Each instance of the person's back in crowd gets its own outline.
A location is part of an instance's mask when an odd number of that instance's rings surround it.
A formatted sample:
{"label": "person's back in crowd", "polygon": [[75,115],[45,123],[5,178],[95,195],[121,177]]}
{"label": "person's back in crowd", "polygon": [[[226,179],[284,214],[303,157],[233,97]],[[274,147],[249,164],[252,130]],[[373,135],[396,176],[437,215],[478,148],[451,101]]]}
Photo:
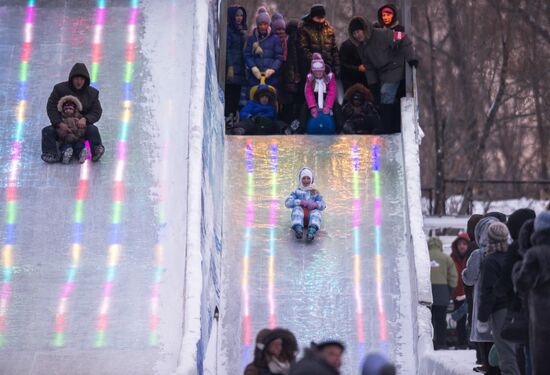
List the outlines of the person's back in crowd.
{"label": "person's back in crowd", "polygon": [[433,299],[432,310],[432,323],[434,330],[434,350],[446,348],[446,313],[449,303],[452,290],[457,286],[457,272],[453,261],[450,256],[443,252],[443,245],[440,239],[436,237],[433,237],[428,240],[428,246],[430,258],[431,271],[430,273]]}
{"label": "person's back in crowd", "polygon": [[326,19],[326,12],[323,5],[316,4],[312,6],[308,14],[302,17],[302,21],[299,25],[299,29],[301,53],[301,64],[303,77],[309,70],[314,53],[318,53],[322,56],[323,60],[338,77],[340,73],[340,66],[338,50],[334,30],[330,24]]}
{"label": "person's back in crowd", "polygon": [[398,10],[396,6],[392,3],[388,3],[383,5],[378,9],[377,14],[377,21],[372,25],[376,28],[387,28],[397,32],[404,32],[405,28],[400,24]]}
{"label": "person's back in crowd", "polygon": [[457,348],[466,349],[468,345],[468,334],[466,326],[467,320],[467,307],[466,296],[462,279],[462,272],[466,266],[469,257],[472,251],[469,248],[470,239],[467,233],[460,233],[451,245],[451,257],[454,261],[458,276],[457,286],[452,293],[452,297],[455,310],[457,312],[464,308],[465,313],[460,317],[456,319],[457,323],[456,329],[457,331]]}
{"label": "person's back in crowd", "polygon": [[524,253],[523,261],[515,266],[513,277],[515,288],[527,298],[529,326],[529,348],[531,359],[532,374],[550,374],[550,360],[548,356],[550,352],[550,323],[548,319],[548,311],[550,311],[550,211],[542,211],[535,219],[533,225],[533,233],[530,237],[532,247],[528,248]]}
{"label": "person's back in crowd", "polygon": [[246,37],[247,23],[247,14],[245,8],[241,6],[235,5],[228,8],[228,17],[226,55],[226,72],[225,95],[225,115],[226,117],[237,112],[239,104],[241,88],[247,85],[243,52]]}
{"label": "person's back in crowd", "polygon": [[348,28],[348,39],[341,44],[339,52],[341,67],[341,78],[344,89],[346,91],[354,84],[359,83],[365,86],[368,86],[367,76],[366,78],[367,67],[362,62],[359,54],[358,47],[365,39],[364,31],[365,27],[365,20],[360,17],[353,17],[349,23]]}
{"label": "person's back in crowd", "polygon": [[503,223],[499,222],[495,222],[489,225],[487,232],[487,236],[488,242],[487,251],[483,254],[484,260],[482,271],[480,293],[477,320],[477,328],[479,332],[492,332],[495,346],[499,356],[499,367],[502,374],[507,375],[520,375],[516,355],[515,344],[503,338],[501,334],[504,326],[507,314],[507,302],[506,297],[495,293],[495,286],[502,275],[508,247],[509,232],[507,226]]}

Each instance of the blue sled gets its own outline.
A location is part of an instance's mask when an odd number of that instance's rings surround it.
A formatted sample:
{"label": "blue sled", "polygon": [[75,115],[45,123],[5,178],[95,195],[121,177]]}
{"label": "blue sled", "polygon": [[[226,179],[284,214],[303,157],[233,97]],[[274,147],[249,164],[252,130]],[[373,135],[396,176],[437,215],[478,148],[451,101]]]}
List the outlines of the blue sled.
{"label": "blue sled", "polygon": [[329,115],[323,113],[319,113],[317,118],[310,117],[306,125],[306,134],[323,135],[330,135],[335,134],[336,130],[335,127],[335,123],[333,117]]}

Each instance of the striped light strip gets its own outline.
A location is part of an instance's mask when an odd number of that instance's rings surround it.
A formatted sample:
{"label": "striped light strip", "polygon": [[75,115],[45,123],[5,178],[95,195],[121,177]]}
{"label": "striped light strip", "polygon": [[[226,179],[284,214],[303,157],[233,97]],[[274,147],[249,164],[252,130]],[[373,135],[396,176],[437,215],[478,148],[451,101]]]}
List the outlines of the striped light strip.
{"label": "striped light strip", "polygon": [[271,184],[272,188],[271,193],[270,222],[269,220],[270,228],[270,249],[268,265],[268,291],[269,313],[269,324],[271,329],[275,328],[277,324],[274,291],[275,269],[275,258],[276,252],[275,245],[276,241],[275,237],[275,233],[277,225],[277,214],[279,203],[277,196],[278,159],[279,157],[277,140],[273,139],[270,148],[271,172]]}
{"label": "striped light strip", "polygon": [[[360,151],[356,140],[353,140],[351,152],[352,168],[352,180],[353,192],[352,215],[353,246],[354,258],[354,287],[356,311],[357,340],[360,345],[360,349],[365,344],[363,318],[363,305],[361,289],[361,203],[360,186],[359,188],[360,176]],[[361,360],[364,353],[360,353]]]}
{"label": "striped light strip", "polygon": [[382,232],[382,210],[381,189],[379,155],[379,138],[374,138],[372,142],[372,157],[373,169],[374,191],[374,214],[375,236],[375,262],[376,284],[376,293],[379,327],[379,337],[381,341],[382,349],[385,349],[385,343],[387,340],[386,318],[384,308],[382,288],[383,286],[382,261],[381,236]]}
{"label": "striped light strip", "polygon": [[243,255],[243,268],[241,285],[244,303],[244,308],[242,325],[243,333],[243,367],[248,362],[252,349],[252,337],[251,328],[250,305],[249,282],[250,260],[250,253],[251,241],[254,219],[254,149],[252,140],[248,138],[245,151],[245,156],[247,175],[247,191],[246,214],[245,233]]}
{"label": "striped light strip", "polygon": [[[85,204],[87,198],[89,179],[90,159],[91,153],[89,153],[87,161],[80,166],[80,177],[75,199],[73,218],[73,231],[71,249],[70,251],[71,263],[67,271],[67,277],[60,294],[55,320],[54,346],[61,347],[65,345],[66,316],[68,308],[68,304],[76,278],[80,262],[82,247],[82,234]],[[98,0],[95,15],[95,23],[92,45],[92,63],[91,86],[96,87],[98,75],[99,66],[101,59],[102,33],[105,17],[105,0]],[[86,148],[90,148],[86,139]]]}
{"label": "striped light strip", "polygon": [[11,158],[6,195],[5,231],[4,244],[2,248],[2,268],[3,272],[0,296],[0,347],[5,346],[6,342],[5,333],[8,305],[11,293],[11,286],[13,271],[13,255],[16,235],[17,209],[17,187],[23,137],[23,133],[25,125],[25,114],[27,106],[27,89],[28,67],[32,49],[33,27],[35,8],[35,0],[29,0],[27,3],[24,28],[24,38],[21,54],[19,76],[19,88],[18,103],[16,109],[16,126],[15,133],[11,149]]}
{"label": "striped light strip", "polygon": [[[168,172],[167,167],[167,146],[162,147],[162,173],[159,186],[159,197],[158,210],[159,208],[157,243],[154,249],[154,255],[155,263],[151,291],[149,325],[149,346],[157,346],[159,339],[158,327],[159,323],[159,304],[160,284],[162,280],[162,276],[164,271],[164,249],[163,245],[164,239],[164,232],[167,224],[166,219],[166,206],[164,197],[165,193],[164,181],[166,181]],[[172,118],[173,110],[172,100],[168,100],[168,110],[169,118]]]}
{"label": "striped light strip", "polygon": [[139,11],[138,6],[138,0],[130,0],[131,7],[127,27],[127,35],[126,62],[124,74],[124,82],[123,107],[120,131],[119,137],[116,148],[117,159],[113,181],[113,197],[111,225],[111,244],[108,249],[107,266],[107,270],[103,288],[102,298],[97,319],[96,330],[95,347],[104,347],[106,343],[106,334],[108,326],[108,317],[112,296],[113,284],[120,258],[121,248],[120,233],[122,217],[122,211],[124,199],[124,173],[126,161],[127,149],[127,142],[133,103],[131,94],[132,90],[133,73],[134,69],[137,19]]}

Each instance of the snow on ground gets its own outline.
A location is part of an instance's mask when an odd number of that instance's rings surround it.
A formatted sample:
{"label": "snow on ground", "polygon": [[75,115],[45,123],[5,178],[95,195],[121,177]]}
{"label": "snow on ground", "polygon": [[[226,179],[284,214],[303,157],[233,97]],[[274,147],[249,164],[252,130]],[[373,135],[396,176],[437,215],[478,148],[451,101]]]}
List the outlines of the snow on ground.
{"label": "snow on ground", "polygon": [[422,375],[465,375],[478,374],[472,370],[476,365],[475,350],[440,350],[438,351],[434,351],[425,355],[424,360],[426,366]]}
{"label": "snow on ground", "polygon": [[[545,200],[537,200],[524,197],[516,199],[494,201],[474,201],[473,206],[473,214],[483,214],[492,211],[498,211],[508,215],[520,208],[530,208],[536,211],[537,213],[544,210],[549,201]],[[447,212],[452,213],[458,211],[462,202],[462,196],[452,196],[447,199],[446,204]],[[426,216],[429,212],[429,200],[423,196],[422,201],[422,211]]]}

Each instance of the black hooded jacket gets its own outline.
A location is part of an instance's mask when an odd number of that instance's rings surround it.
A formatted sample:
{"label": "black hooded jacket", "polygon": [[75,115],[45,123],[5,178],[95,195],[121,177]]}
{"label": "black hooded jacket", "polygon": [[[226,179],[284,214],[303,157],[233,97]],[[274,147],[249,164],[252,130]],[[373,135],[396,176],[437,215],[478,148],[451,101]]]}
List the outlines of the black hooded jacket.
{"label": "black hooded jacket", "polygon": [[[57,104],[61,98],[68,95],[72,95],[78,98],[82,104],[82,116],[86,118],[88,124],[94,124],[101,118],[102,112],[102,108],[99,99],[99,94],[98,90],[90,86],[90,75],[84,63],[76,63],[73,67],[70,72],[68,81],[62,82],[55,85],[47,103],[47,114],[50,120],[51,124],[57,127],[62,121],[62,117],[57,108]],[[82,89],[78,90],[72,85],[72,79],[76,76],[81,76],[85,78],[85,83]]]}
{"label": "black hooded jacket", "polygon": [[341,73],[345,91],[357,82],[366,86],[368,85],[367,79],[365,73],[359,71],[359,66],[362,65],[361,57],[359,53],[358,47],[360,43],[353,37],[351,29],[351,22],[360,22],[364,24],[365,22],[361,17],[354,17],[350,22],[348,26],[348,34],[349,38],[343,42],[340,48],[339,54],[341,66]]}

